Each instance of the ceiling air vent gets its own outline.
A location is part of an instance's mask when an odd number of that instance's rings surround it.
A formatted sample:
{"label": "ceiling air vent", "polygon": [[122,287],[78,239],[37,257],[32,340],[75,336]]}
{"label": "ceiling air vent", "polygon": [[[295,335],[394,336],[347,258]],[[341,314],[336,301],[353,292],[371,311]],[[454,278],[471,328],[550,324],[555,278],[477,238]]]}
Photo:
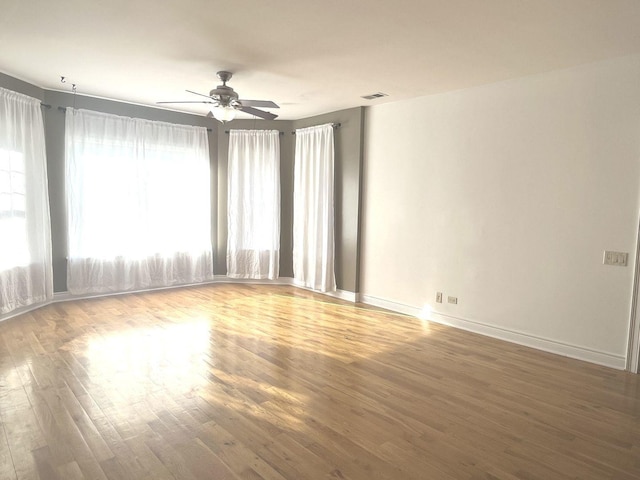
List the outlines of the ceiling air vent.
{"label": "ceiling air vent", "polygon": [[388,96],[388,94],[387,94],[379,92],[372,94],[360,97],[368,100],[372,100],[383,97]]}

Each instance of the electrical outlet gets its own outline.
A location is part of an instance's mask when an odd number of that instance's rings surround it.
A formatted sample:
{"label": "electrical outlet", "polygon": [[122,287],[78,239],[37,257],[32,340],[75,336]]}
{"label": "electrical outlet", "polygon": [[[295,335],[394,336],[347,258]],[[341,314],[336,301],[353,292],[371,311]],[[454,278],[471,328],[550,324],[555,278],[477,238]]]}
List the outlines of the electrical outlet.
{"label": "electrical outlet", "polygon": [[442,292],[437,292],[436,295],[436,303],[442,303],[443,299],[443,295]]}
{"label": "electrical outlet", "polygon": [[628,253],[624,252],[606,251],[605,250],[603,258],[603,264],[607,265],[620,266],[627,266],[628,258]]}
{"label": "electrical outlet", "polygon": [[458,302],[458,301],[457,297],[451,296],[449,296],[448,299],[448,303],[453,304],[457,304]]}

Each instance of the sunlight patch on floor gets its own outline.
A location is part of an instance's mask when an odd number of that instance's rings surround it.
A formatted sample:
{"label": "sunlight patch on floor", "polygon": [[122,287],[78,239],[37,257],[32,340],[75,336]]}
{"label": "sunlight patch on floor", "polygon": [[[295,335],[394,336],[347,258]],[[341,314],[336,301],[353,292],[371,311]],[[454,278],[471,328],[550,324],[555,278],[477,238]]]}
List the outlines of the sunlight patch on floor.
{"label": "sunlight patch on floor", "polygon": [[96,384],[115,386],[128,397],[136,393],[143,394],[145,390],[159,387],[185,391],[207,384],[208,364],[204,361],[210,354],[210,325],[207,319],[202,318],[174,324],[148,328],[139,328],[88,338],[86,351],[82,353],[87,372]]}

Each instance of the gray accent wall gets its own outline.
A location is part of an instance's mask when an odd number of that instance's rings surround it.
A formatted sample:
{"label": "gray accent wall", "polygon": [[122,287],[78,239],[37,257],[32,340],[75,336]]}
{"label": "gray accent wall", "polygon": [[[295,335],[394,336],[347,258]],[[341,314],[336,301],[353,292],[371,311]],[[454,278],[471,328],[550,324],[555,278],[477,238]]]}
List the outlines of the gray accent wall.
{"label": "gray accent wall", "polygon": [[[85,96],[65,92],[45,90],[18,79],[0,73],[0,86],[37,98],[50,107],[43,109],[44,114],[50,206],[52,227],[52,243],[55,292],[66,292],[66,268],[67,246],[65,200],[64,157],[65,107],[75,107],[118,115],[181,124],[200,126],[210,129],[209,135],[212,199],[212,237],[214,241],[214,275],[226,275],[227,215],[227,170],[228,136],[225,132],[231,129],[276,129],[282,132],[281,139],[281,227],[280,277],[293,277],[292,255],[293,189],[295,138],[294,129],[327,123],[340,123],[341,127],[335,130],[335,216],[336,280],[338,289],[355,293],[359,292],[360,216],[361,179],[362,175],[364,108],[354,108],[298,120],[236,120],[223,125],[207,117],[174,112],[168,110]],[[114,196],[118,192],[114,185]]]}
{"label": "gray accent wall", "polygon": [[45,91],[42,89],[27,82],[2,73],[0,73],[0,87],[10,90],[42,100],[44,99]]}

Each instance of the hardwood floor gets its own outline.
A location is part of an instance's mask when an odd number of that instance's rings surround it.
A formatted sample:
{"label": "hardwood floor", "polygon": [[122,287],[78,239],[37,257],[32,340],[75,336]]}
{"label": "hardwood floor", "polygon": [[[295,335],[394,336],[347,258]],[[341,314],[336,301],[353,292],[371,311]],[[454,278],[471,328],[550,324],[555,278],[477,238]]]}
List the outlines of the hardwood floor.
{"label": "hardwood floor", "polygon": [[0,480],[150,479],[238,479],[293,480],[310,479],[392,480],[506,479],[640,479],[640,376],[580,362],[376,309],[339,302],[295,288],[221,284],[55,304],[0,323]]}

